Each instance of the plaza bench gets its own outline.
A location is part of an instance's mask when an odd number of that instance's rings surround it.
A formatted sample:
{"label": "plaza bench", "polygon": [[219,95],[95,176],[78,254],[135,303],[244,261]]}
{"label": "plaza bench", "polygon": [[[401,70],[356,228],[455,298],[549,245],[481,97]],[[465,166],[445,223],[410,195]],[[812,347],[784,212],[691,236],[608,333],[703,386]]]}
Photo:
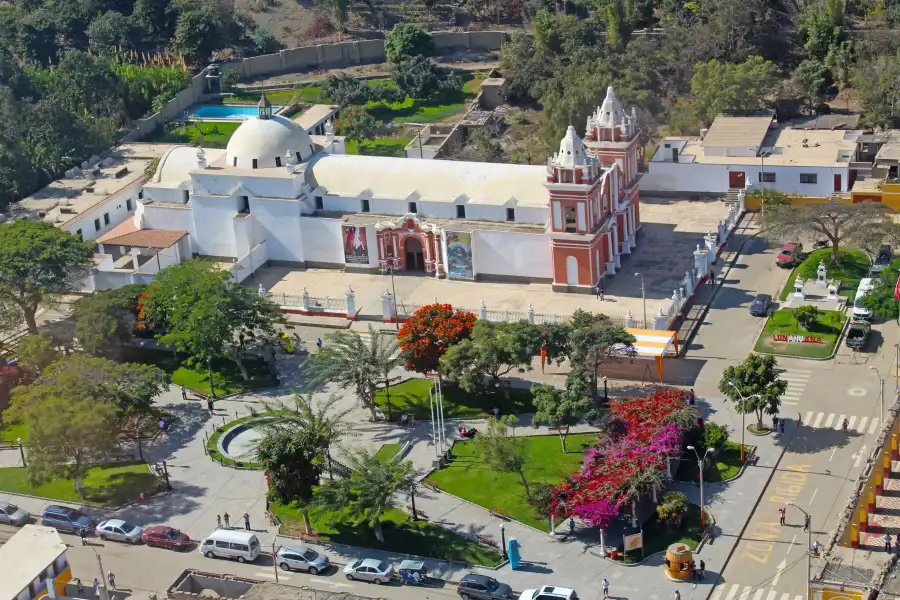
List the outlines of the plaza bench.
{"label": "plaza bench", "polygon": [[497,508],[493,507],[489,510],[489,514],[503,520],[509,520],[509,516],[503,511]]}

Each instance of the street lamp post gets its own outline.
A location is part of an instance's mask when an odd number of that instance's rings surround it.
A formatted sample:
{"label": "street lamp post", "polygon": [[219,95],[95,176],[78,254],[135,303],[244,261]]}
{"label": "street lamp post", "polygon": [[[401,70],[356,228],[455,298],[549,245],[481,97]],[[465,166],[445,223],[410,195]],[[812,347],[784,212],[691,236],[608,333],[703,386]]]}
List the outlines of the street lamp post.
{"label": "street lamp post", "polygon": [[743,464],[745,457],[745,446],[744,439],[746,426],[745,425],[745,413],[746,415],[745,407],[746,401],[754,397],[761,398],[760,394],[754,394],[746,398],[743,397],[738,386],[732,381],[728,382],[736,391],[741,401],[740,404],[740,410],[742,419],[741,436],[741,448],[740,459]]}
{"label": "street lamp post", "polygon": [[604,403],[608,405],[608,380],[606,376],[603,376],[604,394]]}
{"label": "street lamp post", "polygon": [[880,376],[880,372],[878,370],[875,366],[870,365],[869,368],[875,372],[878,378],[880,385],[880,393],[881,415],[881,419],[884,420],[884,390],[885,380]]}
{"label": "street lamp post", "polygon": [[643,328],[648,328],[646,306],[646,298],[644,280],[644,276],[640,273],[635,273],[635,276],[639,276],[641,279],[641,290],[643,306]]}
{"label": "street lamp post", "polygon": [[705,527],[704,502],[704,485],[703,468],[706,457],[712,449],[708,448],[701,459],[700,455],[697,452],[694,446],[687,446],[687,449],[692,450],[697,458],[699,471],[700,493],[701,527]]}
{"label": "street lamp post", "polygon": [[501,521],[500,525],[501,537],[501,543],[502,557],[505,561],[508,559],[508,555],[506,545],[505,530],[505,526]]}
{"label": "street lamp post", "polygon": [[807,600],[812,600],[812,596],[810,587],[811,577],[812,528],[811,515],[805,510],[793,502],[788,502],[787,504],[796,508],[801,511],[809,522],[809,527],[807,527],[808,538],[807,551],[808,558],[807,563],[807,572],[806,576],[807,584]]}
{"label": "street lamp post", "polygon": [[25,457],[23,445],[23,439],[20,437],[16,439],[19,446],[23,467],[27,467],[26,459]]}
{"label": "street lamp post", "polygon": [[212,399],[216,399],[216,395],[215,393],[213,380],[211,368],[211,358],[209,355],[207,358],[208,375],[210,390],[211,394],[210,395]]}

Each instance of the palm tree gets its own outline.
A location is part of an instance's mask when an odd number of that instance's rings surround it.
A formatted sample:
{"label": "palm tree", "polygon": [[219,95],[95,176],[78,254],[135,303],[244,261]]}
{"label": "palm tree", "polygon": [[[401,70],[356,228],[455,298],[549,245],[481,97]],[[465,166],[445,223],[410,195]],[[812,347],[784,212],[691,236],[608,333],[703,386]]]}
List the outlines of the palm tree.
{"label": "palm tree", "polygon": [[350,331],[334,333],[326,338],[328,343],[312,357],[311,370],[321,379],[332,381],[354,390],[361,404],[371,411],[372,420],[376,420],[375,392],[382,381],[388,386],[388,373],[401,363],[396,337],[389,339],[382,336],[369,326],[369,341],[367,345],[359,333]]}
{"label": "palm tree", "polygon": [[263,403],[268,411],[277,414],[276,418],[266,422],[261,426],[264,436],[259,442],[257,454],[259,459],[265,461],[270,492],[276,500],[284,504],[295,503],[301,507],[305,528],[308,533],[311,529],[308,511],[313,495],[313,490],[319,485],[322,473],[330,458],[329,450],[350,430],[350,423],[346,418],[351,409],[340,411],[332,410],[341,399],[334,393],[322,402],[314,402],[311,390],[305,394],[295,393],[291,402]]}
{"label": "palm tree", "polygon": [[415,487],[415,471],[410,461],[382,461],[367,449],[347,449],[344,454],[349,471],[349,476],[329,480],[315,490],[314,503],[324,509],[336,512],[344,511],[360,523],[364,522],[372,527],[379,542],[384,543],[384,533],[382,527],[381,518],[386,511],[397,506],[403,494],[411,494]]}

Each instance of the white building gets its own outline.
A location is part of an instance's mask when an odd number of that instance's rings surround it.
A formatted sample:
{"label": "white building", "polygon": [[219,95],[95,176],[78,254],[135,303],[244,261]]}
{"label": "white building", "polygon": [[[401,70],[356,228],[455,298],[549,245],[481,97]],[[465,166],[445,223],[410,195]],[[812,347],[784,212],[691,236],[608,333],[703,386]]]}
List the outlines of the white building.
{"label": "white building", "polygon": [[[634,247],[640,223],[637,164],[638,130],[635,115],[625,113],[611,87],[603,104],[589,120],[585,141],[570,127],[547,166],[535,166],[344,155],[342,142],[327,123],[324,136],[311,136],[298,124],[273,113],[267,99],[260,101],[259,117],[242,123],[223,151],[176,146],[164,154],[153,177],[144,184],[144,196],[132,220],[100,240],[109,263],[129,263],[150,273],[169,260],[176,262],[189,254],[212,257],[231,267],[239,281],[266,263],[375,272],[423,271],[440,278],[548,282],[558,291],[589,292],[602,276],[614,273]],[[151,239],[168,247],[155,254],[159,262],[132,250]],[[97,288],[113,286],[95,277]]]}
{"label": "white building", "polygon": [[642,178],[641,187],[646,191],[669,193],[726,195],[730,190],[767,188],[810,197],[827,197],[848,192],[852,186],[851,162],[856,161],[857,145],[861,131],[802,129],[779,125],[772,115],[733,117],[720,115],[700,137],[665,137],[649,162],[649,172]]}

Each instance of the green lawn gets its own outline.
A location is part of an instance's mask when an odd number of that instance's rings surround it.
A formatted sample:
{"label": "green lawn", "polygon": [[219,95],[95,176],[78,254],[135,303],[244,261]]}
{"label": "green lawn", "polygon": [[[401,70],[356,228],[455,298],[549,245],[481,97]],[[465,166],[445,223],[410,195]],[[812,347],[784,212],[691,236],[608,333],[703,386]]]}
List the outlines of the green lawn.
{"label": "green lawn", "polygon": [[[524,488],[518,476],[498,473],[490,469],[483,460],[480,445],[475,441],[457,441],[452,448],[452,460],[448,466],[432,473],[427,479],[447,492],[489,509],[497,508],[511,518],[546,532],[549,525],[549,517],[538,515],[525,499]],[[541,482],[552,484],[557,484],[577,470],[583,461],[583,448],[597,440],[598,433],[568,435],[567,440],[568,453],[563,455],[559,438],[555,435],[525,437],[527,460],[526,478],[530,484]]]}
{"label": "green lawn", "polygon": [[[190,366],[185,363],[185,357],[180,355],[176,357],[170,352],[150,349],[129,348],[121,361],[155,365],[170,375],[173,385],[179,386],[183,385],[189,389],[205,396],[210,394],[209,377],[206,365],[198,365]],[[271,377],[265,364],[261,362],[247,362],[250,380],[245,382],[236,364],[231,360],[220,359],[212,361],[212,377],[217,397],[242,391],[277,386],[277,380]]]}
{"label": "green lawn", "polygon": [[[292,89],[282,90],[267,91],[266,96],[274,106],[285,106],[297,101],[305,103],[317,103],[325,101],[321,97],[321,87],[314,84],[307,84],[309,85],[298,86]],[[261,94],[257,92],[236,92],[234,95],[225,99],[227,104],[249,104],[256,105],[261,98]]]}
{"label": "green lawn", "polygon": [[[501,557],[498,551],[424,520],[413,521],[408,514],[398,509],[390,509],[382,518],[385,543],[379,543],[370,527],[357,524],[343,514],[315,510],[311,511],[311,524],[322,540],[345,544],[448,560],[465,559],[468,563],[494,567],[500,563]],[[271,509],[282,521],[282,534],[299,535],[303,530],[301,511],[294,505],[285,506],[272,502]]]}
{"label": "green lawn", "polygon": [[355,140],[346,140],[345,144],[346,154],[351,155],[358,155],[400,157],[405,157],[405,147],[409,144],[412,139],[411,137],[379,137],[371,140],[365,140],[361,144]]}
{"label": "green lawn", "polygon": [[794,290],[794,282],[799,274],[805,281],[817,278],[817,272],[820,261],[825,263],[828,280],[836,279],[842,281],[842,288],[839,294],[847,298],[849,303],[852,303],[861,278],[865,277],[870,267],[870,261],[864,253],[857,250],[843,249],[839,251],[840,263],[836,265],[831,263],[831,247],[810,252],[805,260],[793,270],[781,292],[780,299],[783,303]]}
{"label": "green lawn", "polygon": [[225,423],[224,425],[218,424],[214,433],[208,438],[206,446],[208,455],[216,462],[226,466],[234,466],[235,462],[238,462],[242,468],[257,469],[262,467],[261,463],[252,462],[252,457],[249,457],[245,460],[240,460],[236,461],[229,457],[223,456],[218,449],[218,442],[222,434],[235,426],[256,418],[261,415],[254,416],[249,415]]}
{"label": "green lawn", "polygon": [[[713,468],[708,468],[704,474],[704,483],[710,483],[721,482],[737,476],[742,466],[740,459],[740,444],[728,440],[725,448],[716,458],[716,462]],[[698,482],[698,477],[697,465],[694,454],[689,451],[682,458],[676,479],[681,481]],[[748,457],[752,452],[753,446],[745,445],[745,452]]]}
{"label": "green lawn", "polygon": [[[818,319],[806,330],[801,329],[794,316],[792,309],[786,308],[777,311],[768,318],[764,329],[760,335],[755,348],[756,352],[770,353],[809,358],[826,358],[831,356],[845,317],[842,313],[835,311],[823,311]],[[805,343],[774,341],[772,336],[776,334],[797,335],[821,337],[823,343]],[[836,315],[840,317],[839,325],[833,327],[825,320],[829,315]]]}
{"label": "green lawn", "polygon": [[403,444],[397,443],[387,443],[382,445],[376,453],[376,457],[380,460],[384,462],[390,461],[399,453],[403,446]]}
{"label": "green lawn", "polygon": [[[531,391],[517,388],[504,388],[498,392],[470,394],[460,388],[444,383],[443,394],[444,415],[448,418],[479,417],[490,413],[495,406],[499,407],[502,414],[525,414],[534,412]],[[429,398],[429,391],[434,383],[432,379],[409,379],[389,388],[393,419],[398,421],[403,413],[413,414],[417,420],[431,420],[431,412]],[[382,389],[376,393],[375,401],[387,416],[387,393]]]}
{"label": "green lawn", "polygon": [[15,467],[9,468],[0,468],[0,491],[38,496],[67,502],[92,504],[114,507],[139,499],[140,492],[150,495],[157,492],[157,487],[160,482],[149,470],[146,463],[135,463],[100,466],[90,469],[84,479],[85,495],[84,501],[79,497],[72,479],[58,478],[36,487],[29,485],[27,477],[27,469]]}
{"label": "green lawn", "polygon": [[26,425],[23,423],[15,424],[12,423],[0,426],[0,441],[14,444],[18,438],[22,438],[24,442],[28,442],[28,431]]}
{"label": "green lawn", "polygon": [[178,126],[168,131],[164,127],[159,127],[145,140],[151,142],[197,144],[209,148],[224,148],[230,138],[241,123],[237,122],[197,122]]}
{"label": "green lawn", "polygon": [[626,553],[624,563],[631,563],[640,561],[644,557],[667,549],[669,545],[676,543],[684,543],[692,549],[696,549],[702,535],[702,531],[699,506],[689,503],[687,512],[682,523],[682,528],[671,530],[668,525],[660,521],[655,514],[646,522],[642,525],[644,546],[643,551],[640,549]]}

